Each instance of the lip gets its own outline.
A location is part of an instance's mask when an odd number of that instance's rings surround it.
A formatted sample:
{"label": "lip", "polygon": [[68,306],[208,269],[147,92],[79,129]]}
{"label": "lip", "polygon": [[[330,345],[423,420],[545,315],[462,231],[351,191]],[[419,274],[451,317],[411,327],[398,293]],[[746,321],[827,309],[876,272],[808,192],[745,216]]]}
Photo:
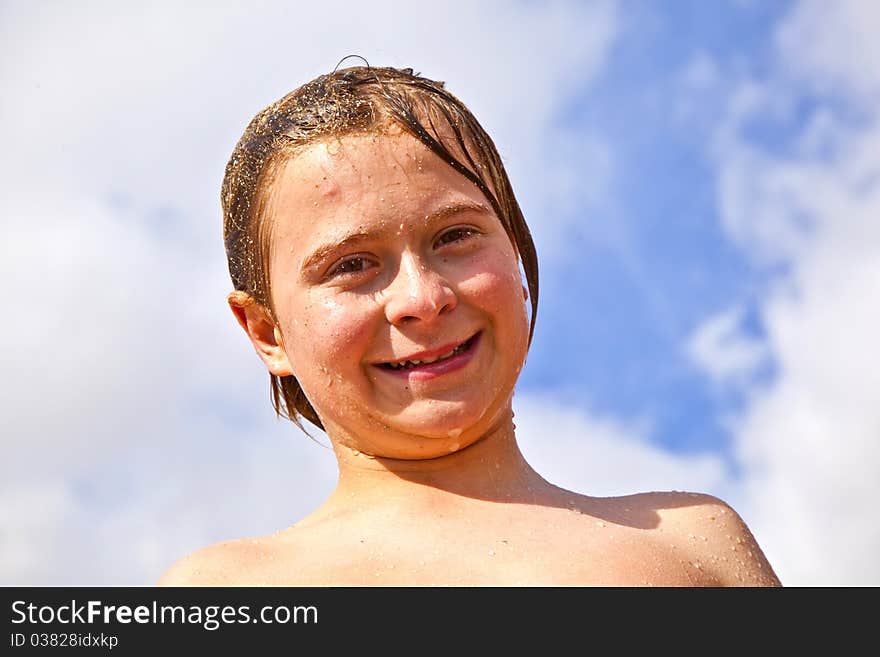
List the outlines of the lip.
{"label": "lip", "polygon": [[467,365],[473,358],[476,352],[483,332],[479,331],[463,342],[452,343],[433,350],[420,352],[411,355],[404,359],[393,361],[394,363],[424,358],[432,358],[446,353],[464,343],[471,343],[466,350],[447,359],[428,364],[423,364],[407,369],[392,369],[388,367],[383,367],[384,363],[375,363],[375,367],[384,373],[401,378],[422,380],[432,378],[455,371]]}

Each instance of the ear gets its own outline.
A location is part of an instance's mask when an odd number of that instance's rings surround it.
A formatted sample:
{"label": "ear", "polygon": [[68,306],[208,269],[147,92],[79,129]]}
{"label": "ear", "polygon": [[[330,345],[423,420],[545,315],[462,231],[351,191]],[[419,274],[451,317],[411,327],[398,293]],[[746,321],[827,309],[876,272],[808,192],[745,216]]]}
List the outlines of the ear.
{"label": "ear", "polygon": [[243,329],[252,343],[258,355],[264,363],[271,374],[278,376],[287,376],[292,374],[292,369],[287,355],[284,349],[280,329],[275,325],[266,309],[249,295],[240,291],[234,291],[227,296],[228,303],[239,324]]}

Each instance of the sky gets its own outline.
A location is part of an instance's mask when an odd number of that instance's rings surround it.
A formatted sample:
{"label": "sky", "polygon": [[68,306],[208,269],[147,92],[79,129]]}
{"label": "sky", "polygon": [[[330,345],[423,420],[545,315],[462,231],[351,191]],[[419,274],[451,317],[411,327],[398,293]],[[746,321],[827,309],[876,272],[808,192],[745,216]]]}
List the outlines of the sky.
{"label": "sky", "polygon": [[880,7],[869,0],[760,2],[756,0],[551,2],[339,3],[324,7],[293,2],[133,3],[0,0],[0,220],[3,224],[0,271],[9,303],[0,330],[2,414],[0,477],[0,585],[150,585],[182,555],[219,540],[266,534],[292,524],[318,506],[334,487],[337,466],[324,436],[312,440],[272,413],[266,372],[224,303],[230,286],[222,244],[219,187],[226,161],[249,119],[264,106],[355,53],[380,66],[410,67],[445,84],[471,108],[497,144],[538,247],[542,292],[535,337],[514,398],[518,439],[526,459],[548,480],[585,494],[609,497],[657,489],[707,492],[728,501],[746,521],[785,586],[880,586],[880,350]]}

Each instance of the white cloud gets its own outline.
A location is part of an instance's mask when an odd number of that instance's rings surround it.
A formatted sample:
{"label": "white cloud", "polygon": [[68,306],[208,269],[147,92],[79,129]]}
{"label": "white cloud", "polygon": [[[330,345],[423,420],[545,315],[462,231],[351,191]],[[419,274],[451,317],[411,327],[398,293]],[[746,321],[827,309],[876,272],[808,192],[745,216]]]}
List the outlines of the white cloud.
{"label": "white cloud", "polygon": [[[874,4],[802,2],[779,28],[777,70],[769,80],[745,81],[741,93],[731,98],[729,123],[719,131],[715,151],[719,169],[719,197],[723,224],[730,237],[761,263],[776,265],[775,273],[757,300],[766,338],[760,347],[723,317],[711,318],[697,333],[693,350],[713,379],[735,376],[765,349],[778,372],[772,382],[754,384],[745,408],[734,425],[735,448],[743,466],[742,500],[752,528],[784,583],[798,585],[863,585],[880,583],[880,526],[876,510],[880,495],[880,370],[877,366],[877,337],[880,333],[880,146],[880,111],[866,109],[880,86],[875,37],[880,15]],[[791,104],[791,98],[817,91],[847,93],[831,102],[820,102],[789,152],[764,150],[742,127]],[[860,110],[858,122],[841,111],[841,100]]]}
{"label": "white cloud", "polygon": [[726,383],[744,384],[766,360],[766,350],[760,340],[746,336],[742,331],[743,308],[735,308],[720,313],[705,321],[690,338],[687,345],[688,355],[717,383]]}
{"label": "white cloud", "polygon": [[627,495],[640,492],[679,490],[709,492],[723,499],[730,496],[728,476],[723,461],[716,455],[676,455],[650,443],[650,427],[638,424],[627,425],[614,418],[597,416],[549,398],[517,394],[514,399],[515,420],[518,438],[524,457],[545,479],[564,488],[588,495],[607,496]]}
{"label": "white cloud", "polygon": [[776,41],[781,56],[780,65],[784,73],[814,90],[826,93],[847,93],[852,98],[866,99],[880,94],[880,78],[877,74],[877,63],[880,59],[880,42],[877,38],[877,31],[880,27],[880,6],[873,2],[862,0],[841,0],[832,7],[821,0],[807,0],[799,3],[786,22],[777,32]]}
{"label": "white cloud", "polygon": [[0,577],[5,585],[35,585],[39,583],[54,584],[53,578],[64,574],[64,570],[76,566],[76,562],[86,562],[84,551],[71,556],[64,553],[64,546],[72,528],[75,536],[82,536],[85,525],[63,481],[42,478],[31,483],[19,482],[14,486],[7,485],[0,489],[0,529]]}
{"label": "white cloud", "polygon": [[[212,4],[211,11],[180,3],[53,5],[20,2],[3,5],[0,120],[3,240],[0,271],[6,284],[7,320],[2,327],[4,421],[1,501],[5,532],[0,547],[0,582],[25,584],[150,584],[175,557],[214,540],[274,530],[308,513],[332,487],[336,462],[293,429],[270,420],[266,375],[224,304],[229,285],[220,237],[219,186],[226,159],[248,120],[263,106],[354,52],[376,65],[410,66],[442,80],[471,106],[497,142],[524,203],[539,208],[546,202],[544,180],[566,162],[550,159],[557,111],[567,92],[583,88],[600,71],[615,31],[614,3],[451,3],[421,7],[395,2],[322,6],[280,2]],[[594,139],[595,167],[603,167],[602,145]]]}
{"label": "white cloud", "polygon": [[290,425],[267,418],[244,427],[232,426],[215,418],[191,418],[164,442],[148,443],[149,436],[120,447],[111,458],[74,435],[91,461],[73,465],[61,476],[47,476],[36,459],[28,464],[32,477],[8,479],[0,489],[0,554],[0,580],[9,585],[150,585],[176,560],[189,552],[221,540],[263,534],[288,526],[308,514],[332,491],[337,471],[332,452],[308,440]]}

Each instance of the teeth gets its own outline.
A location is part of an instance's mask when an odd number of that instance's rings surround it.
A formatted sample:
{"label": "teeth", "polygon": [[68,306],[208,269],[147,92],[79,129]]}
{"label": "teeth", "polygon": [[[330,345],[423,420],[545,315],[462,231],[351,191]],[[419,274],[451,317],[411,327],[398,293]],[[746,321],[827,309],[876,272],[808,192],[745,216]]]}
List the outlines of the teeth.
{"label": "teeth", "polygon": [[464,343],[442,355],[434,358],[418,360],[410,360],[399,363],[390,363],[392,368],[397,369],[410,368],[422,364],[430,364],[438,361],[447,359],[462,352],[466,348],[466,343]]}
{"label": "teeth", "polygon": [[[431,363],[448,358],[455,354],[455,348],[447,353],[436,357],[431,359],[425,359],[420,362],[424,363]],[[412,362],[417,362],[416,360]]]}

